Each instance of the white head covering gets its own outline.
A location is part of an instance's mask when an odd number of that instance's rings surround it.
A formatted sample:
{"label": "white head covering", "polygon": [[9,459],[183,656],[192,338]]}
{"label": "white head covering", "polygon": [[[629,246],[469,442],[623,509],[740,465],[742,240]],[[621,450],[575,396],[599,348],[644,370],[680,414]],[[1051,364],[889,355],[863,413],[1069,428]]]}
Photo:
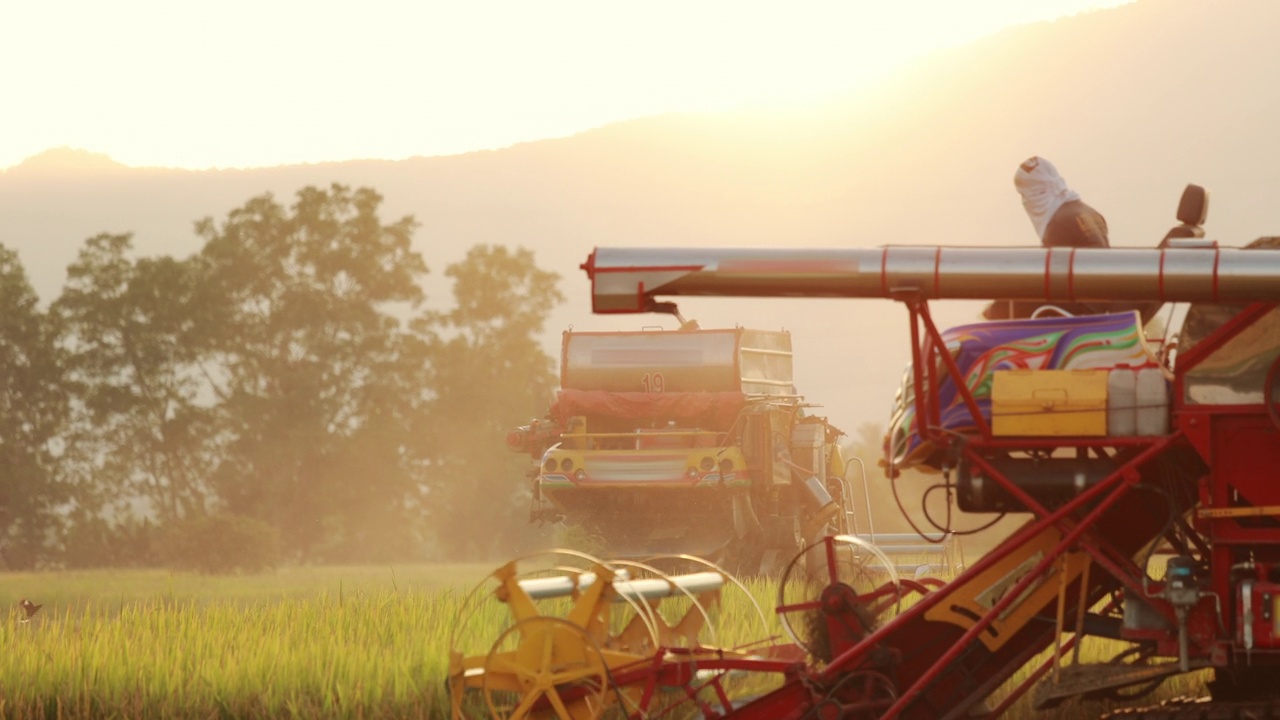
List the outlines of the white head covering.
{"label": "white head covering", "polygon": [[1068,188],[1064,180],[1050,161],[1034,156],[1020,164],[1014,178],[1015,187],[1021,196],[1024,207],[1039,237],[1043,240],[1047,226],[1055,213],[1063,204],[1080,199],[1079,195]]}

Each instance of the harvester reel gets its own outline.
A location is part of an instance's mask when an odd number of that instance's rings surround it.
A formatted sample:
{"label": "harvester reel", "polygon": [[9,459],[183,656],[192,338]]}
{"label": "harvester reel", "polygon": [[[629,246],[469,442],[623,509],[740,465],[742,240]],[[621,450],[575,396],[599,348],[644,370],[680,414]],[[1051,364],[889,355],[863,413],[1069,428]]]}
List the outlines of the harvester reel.
{"label": "harvester reel", "polygon": [[521,720],[525,718],[557,718],[561,720],[593,720],[603,714],[609,679],[607,666],[596,643],[577,625],[557,617],[540,616],[527,618],[506,629],[492,647],[484,663],[483,692],[485,703],[492,717],[499,720]]}
{"label": "harvester reel", "polygon": [[[592,718],[604,710],[603,682],[587,681],[607,673],[601,647],[617,644],[613,631],[625,626],[632,627],[629,639],[641,652],[658,647],[658,633],[652,610],[643,599],[609,594],[602,598],[606,615],[593,613],[586,628],[565,617],[576,609],[582,617],[581,600],[626,571],[582,552],[560,549],[529,554],[500,566],[468,594],[459,607],[458,620],[450,630],[450,656],[449,683],[453,718],[466,717],[467,692],[479,691],[492,714],[498,717],[527,717],[533,705],[525,706],[523,702],[536,703],[537,717]],[[494,631],[491,621],[496,616],[503,617],[498,642],[490,644]],[[539,649],[552,654],[545,658],[528,649],[542,637],[548,645]],[[519,699],[511,704],[500,702],[514,694]],[[572,714],[566,716],[557,704],[565,705]],[[576,681],[570,673],[579,673],[582,677]],[[504,645],[518,648],[507,652]]]}
{"label": "harvester reel", "polygon": [[612,563],[614,567],[627,570],[633,579],[656,578],[666,581],[684,598],[689,601],[701,620],[688,634],[682,632],[680,627],[670,627],[668,622],[654,605],[644,601],[638,601],[639,607],[648,619],[647,625],[650,631],[651,637],[656,634],[656,644],[650,645],[649,650],[655,650],[658,646],[695,648],[702,644],[699,637],[704,627],[710,634],[710,643],[714,645],[717,641],[717,630],[709,615],[707,607],[690,591],[676,583],[669,575],[648,564],[635,561],[617,560]]}
{"label": "harvester reel", "polygon": [[[762,607],[745,585],[735,576],[719,564],[697,556],[686,554],[664,554],[649,557],[644,562],[648,565],[666,569],[665,571],[671,574],[693,570],[708,570],[718,573],[741,592],[754,609],[759,625],[759,632],[751,636],[755,639],[771,636],[770,626]],[[719,634],[719,623],[715,623],[715,629],[717,638]]]}
{"label": "harvester reel", "polygon": [[[552,549],[519,557],[494,571],[471,590],[460,605],[459,614],[460,621],[451,629],[450,647],[455,652],[481,649],[479,648],[459,648],[459,640],[473,633],[468,632],[473,619],[486,613],[485,605],[494,599],[496,590],[503,584],[503,573],[512,572],[517,580],[536,580],[542,578],[566,578],[571,585],[578,586],[583,578],[592,576],[592,568],[605,568],[612,573],[618,571],[614,563],[610,563],[583,552],[566,549]],[[656,626],[653,621],[651,611],[644,603],[625,596],[621,599],[641,620],[647,629],[650,641],[655,647],[658,639]]]}
{"label": "harvester reel", "polygon": [[[873,545],[855,536],[839,535],[823,539],[804,548],[791,560],[778,585],[777,613],[788,637],[811,656],[821,658],[829,654],[828,638],[815,637],[823,632],[821,619],[827,614],[846,611],[856,616],[858,624],[868,625],[861,630],[869,633],[881,619],[894,616],[901,610],[902,588],[895,567],[888,557]],[[811,555],[820,556],[821,575],[814,576],[809,569],[818,564]],[[807,620],[798,631],[794,617],[801,613]],[[818,582],[825,582],[825,587],[819,587]]]}
{"label": "harvester reel", "polygon": [[582,552],[564,549],[535,553],[517,558],[500,567],[492,572],[471,589],[459,605],[458,620],[450,630],[450,649],[455,653],[481,649],[479,647],[463,648],[458,644],[473,634],[479,635],[481,628],[472,634],[470,626],[476,618],[485,614],[486,604],[495,603],[495,591],[503,584],[502,575],[507,572],[513,572],[518,579],[538,577],[559,576],[572,578],[575,585],[580,576],[595,566],[607,566],[602,560]]}

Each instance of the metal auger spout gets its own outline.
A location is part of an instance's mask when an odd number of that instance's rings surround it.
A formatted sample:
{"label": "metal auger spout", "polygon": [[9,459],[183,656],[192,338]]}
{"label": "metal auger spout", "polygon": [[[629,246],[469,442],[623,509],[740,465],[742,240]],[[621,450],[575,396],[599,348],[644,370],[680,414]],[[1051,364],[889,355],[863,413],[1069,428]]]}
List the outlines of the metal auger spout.
{"label": "metal auger spout", "polygon": [[1210,246],[1157,249],[977,248],[930,246],[894,246],[847,249],[597,248],[582,266],[592,281],[593,310],[598,313],[632,313],[657,311],[655,297],[689,296],[898,298],[909,294],[924,299],[991,299],[1053,302],[1128,301],[1238,302],[1280,300],[1280,254]]}

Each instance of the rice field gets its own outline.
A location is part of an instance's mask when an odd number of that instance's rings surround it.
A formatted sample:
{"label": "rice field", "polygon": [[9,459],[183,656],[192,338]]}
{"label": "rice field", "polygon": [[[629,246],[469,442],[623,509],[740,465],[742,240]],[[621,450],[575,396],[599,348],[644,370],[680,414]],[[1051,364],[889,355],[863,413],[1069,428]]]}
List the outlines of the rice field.
{"label": "rice field", "polygon": [[[473,643],[492,643],[506,623],[502,607],[481,604],[464,624],[461,610],[466,594],[494,568],[488,564],[451,566],[298,568],[250,577],[212,577],[157,571],[104,571],[0,575],[0,718],[447,718],[446,676],[451,634],[456,628],[471,628]],[[743,592],[727,591],[718,620],[723,646],[761,637],[760,621]],[[1025,700],[1007,716],[1015,718],[1094,717],[1102,706],[1067,705],[1055,713],[1033,713]],[[769,634],[779,633],[772,611],[776,587],[762,580],[746,586],[764,609]],[[1166,687],[1152,699],[1201,692],[1194,677]],[[25,596],[45,606],[27,623],[17,603]],[[1085,644],[1085,660],[1099,662],[1115,650],[1089,644]]]}
{"label": "rice field", "polygon": [[[242,578],[214,578],[158,572],[113,572],[5,575],[2,598],[11,610],[0,624],[0,716],[9,717],[443,717],[448,628],[454,623],[462,580],[485,573],[481,568],[332,568],[284,571],[272,575]],[[15,603],[25,596],[46,606],[27,623]]]}

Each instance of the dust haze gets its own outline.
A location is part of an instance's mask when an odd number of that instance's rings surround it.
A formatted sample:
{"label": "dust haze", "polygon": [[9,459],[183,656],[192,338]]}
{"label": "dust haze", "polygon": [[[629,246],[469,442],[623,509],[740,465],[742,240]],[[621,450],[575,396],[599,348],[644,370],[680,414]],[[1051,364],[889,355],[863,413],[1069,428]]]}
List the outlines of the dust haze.
{"label": "dust haze", "polygon": [[[0,244],[17,250],[42,301],[56,297],[79,247],[92,234],[133,232],[138,254],[186,256],[199,248],[191,223],[267,191],[286,201],[302,185],[372,186],[385,197],[385,216],[413,215],[420,224],[414,241],[430,267],[428,302],[447,303],[450,288],[441,271],[478,243],[532,248],[540,267],[557,272],[566,302],[553,310],[542,338],[548,354],[557,356],[561,329],[631,329],[674,322],[663,317],[591,316],[588,283],[578,267],[595,246],[869,247],[890,244],[1029,246],[1037,242],[1011,185],[1012,172],[1025,156],[1052,158],[1075,191],[1107,217],[1113,246],[1153,247],[1172,224],[1181,188],[1192,181],[1211,190],[1207,236],[1232,247],[1280,231],[1280,206],[1271,199],[1280,188],[1280,144],[1273,139],[1280,94],[1269,90],[1280,71],[1272,30],[1280,24],[1280,4],[1262,0],[1142,0],[1134,4],[1009,30],[971,45],[933,55],[872,89],[836,102],[770,113],[660,116],[611,125],[567,138],[455,156],[200,172],[122,166],[91,152],[57,149],[0,173]],[[906,310],[887,301],[689,299],[680,301],[682,313],[708,327],[740,325],[793,332],[797,388],[837,425],[852,433],[869,423],[883,424],[908,355]],[[974,320],[979,304],[947,302],[934,309],[940,327]],[[500,452],[501,437],[481,438]]]}

